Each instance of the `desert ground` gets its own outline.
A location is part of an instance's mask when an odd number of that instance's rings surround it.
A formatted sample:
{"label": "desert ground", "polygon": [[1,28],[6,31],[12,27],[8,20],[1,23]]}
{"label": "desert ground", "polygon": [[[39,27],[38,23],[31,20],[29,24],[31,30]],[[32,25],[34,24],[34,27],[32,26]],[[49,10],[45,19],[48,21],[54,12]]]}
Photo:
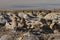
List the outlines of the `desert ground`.
{"label": "desert ground", "polygon": [[58,9],[54,10],[0,10],[0,40],[60,40],[60,10],[56,10]]}

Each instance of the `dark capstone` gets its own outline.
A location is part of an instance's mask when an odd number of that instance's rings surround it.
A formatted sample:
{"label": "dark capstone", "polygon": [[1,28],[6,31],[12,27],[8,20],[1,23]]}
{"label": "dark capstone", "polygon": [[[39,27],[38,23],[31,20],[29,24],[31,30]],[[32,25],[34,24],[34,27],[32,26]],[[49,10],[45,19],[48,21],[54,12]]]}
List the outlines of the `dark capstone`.
{"label": "dark capstone", "polygon": [[38,31],[29,31],[33,34],[36,35],[40,35],[40,32]]}
{"label": "dark capstone", "polygon": [[42,28],[43,32],[46,33],[53,33],[53,30],[49,28],[49,26],[48,25],[44,25]]}
{"label": "dark capstone", "polygon": [[44,24],[46,24],[46,20],[42,18],[40,21]]}
{"label": "dark capstone", "polygon": [[34,18],[34,17],[27,14],[28,17],[33,18]]}
{"label": "dark capstone", "polygon": [[14,29],[17,31],[21,31],[24,32],[29,30],[25,27],[20,27],[22,28],[18,27]]}
{"label": "dark capstone", "polygon": [[52,22],[52,20],[47,20],[47,22]]}
{"label": "dark capstone", "polygon": [[5,14],[4,17],[7,21],[8,22],[12,22],[12,19],[11,21],[10,16]]}
{"label": "dark capstone", "polygon": [[0,23],[0,26],[5,26],[6,23]]}

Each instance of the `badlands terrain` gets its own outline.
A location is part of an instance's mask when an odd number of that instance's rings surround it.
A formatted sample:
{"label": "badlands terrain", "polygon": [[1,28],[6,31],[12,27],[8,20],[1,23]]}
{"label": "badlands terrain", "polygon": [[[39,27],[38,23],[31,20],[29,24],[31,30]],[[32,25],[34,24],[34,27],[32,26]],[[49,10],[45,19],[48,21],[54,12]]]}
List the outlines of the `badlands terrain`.
{"label": "badlands terrain", "polygon": [[0,40],[60,40],[60,10],[7,10],[9,11],[5,10],[0,10]]}

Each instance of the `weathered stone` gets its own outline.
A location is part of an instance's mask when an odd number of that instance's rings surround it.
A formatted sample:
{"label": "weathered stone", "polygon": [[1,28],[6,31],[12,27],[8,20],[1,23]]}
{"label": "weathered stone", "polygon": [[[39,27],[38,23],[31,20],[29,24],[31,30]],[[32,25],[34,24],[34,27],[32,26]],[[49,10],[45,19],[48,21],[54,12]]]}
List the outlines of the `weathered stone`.
{"label": "weathered stone", "polygon": [[43,18],[47,19],[51,19],[52,20],[57,19],[57,15],[54,13],[50,13],[48,14]]}
{"label": "weathered stone", "polygon": [[0,40],[13,40],[13,38],[9,35],[5,35],[1,36]]}
{"label": "weathered stone", "polygon": [[35,36],[34,35],[29,33],[25,33],[23,36],[22,40],[39,40],[39,38]]}
{"label": "weathered stone", "polygon": [[60,34],[56,33],[58,34],[50,34],[50,38],[49,36],[48,40],[60,40]]}
{"label": "weathered stone", "polygon": [[18,16],[22,17],[26,19],[28,18],[27,14],[23,13],[24,12],[19,12]]}
{"label": "weathered stone", "polygon": [[5,26],[6,28],[7,29],[14,29],[15,26],[16,28],[16,24],[15,17],[10,17],[12,21],[11,23],[10,21],[10,25],[7,21]]}
{"label": "weathered stone", "polygon": [[0,19],[0,26],[5,26],[6,22],[6,21],[1,14]]}

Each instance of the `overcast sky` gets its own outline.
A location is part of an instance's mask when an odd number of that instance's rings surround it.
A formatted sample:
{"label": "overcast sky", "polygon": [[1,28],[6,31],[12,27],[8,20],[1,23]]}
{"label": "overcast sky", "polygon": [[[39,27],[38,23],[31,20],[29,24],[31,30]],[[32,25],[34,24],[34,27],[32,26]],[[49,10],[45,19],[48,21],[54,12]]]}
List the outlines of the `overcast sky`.
{"label": "overcast sky", "polygon": [[9,8],[10,6],[10,8],[17,5],[18,6],[22,6],[23,4],[23,6],[27,5],[31,5],[29,6],[34,5],[35,5],[35,6],[39,4],[59,4],[60,6],[60,0],[0,0],[0,8],[6,8],[4,7]]}

